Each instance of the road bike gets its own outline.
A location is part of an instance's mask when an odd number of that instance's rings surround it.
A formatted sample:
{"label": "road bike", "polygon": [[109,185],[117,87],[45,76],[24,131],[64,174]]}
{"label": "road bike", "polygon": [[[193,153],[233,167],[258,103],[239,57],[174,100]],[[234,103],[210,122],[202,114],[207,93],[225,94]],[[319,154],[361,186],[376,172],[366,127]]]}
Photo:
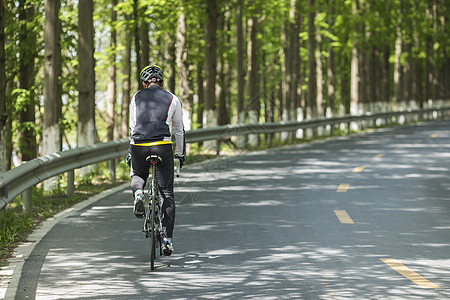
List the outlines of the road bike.
{"label": "road bike", "polygon": [[163,236],[162,235],[162,203],[157,180],[156,179],[156,165],[161,162],[162,162],[162,158],[156,155],[151,155],[146,158],[146,161],[150,161],[151,165],[151,179],[148,186],[149,201],[148,205],[145,210],[144,226],[142,231],[146,233],[146,238],[150,238],[150,256],[151,270],[154,270],[154,263],[156,256],[156,248],[159,248],[160,256],[162,255],[162,250],[161,248]]}
{"label": "road bike", "polygon": [[[158,183],[156,177],[156,165],[162,161],[162,158],[156,155],[151,155],[145,158],[151,163],[151,172],[149,172],[149,178],[151,175],[151,179],[147,180],[148,184],[148,189],[149,201],[148,205],[145,209],[144,225],[142,230],[150,240],[150,256],[151,270],[154,270],[154,262],[156,258],[156,249],[159,248],[159,254],[162,255],[162,242],[163,238],[162,223],[162,203]],[[179,158],[174,158],[174,174],[179,177],[181,167]]]}

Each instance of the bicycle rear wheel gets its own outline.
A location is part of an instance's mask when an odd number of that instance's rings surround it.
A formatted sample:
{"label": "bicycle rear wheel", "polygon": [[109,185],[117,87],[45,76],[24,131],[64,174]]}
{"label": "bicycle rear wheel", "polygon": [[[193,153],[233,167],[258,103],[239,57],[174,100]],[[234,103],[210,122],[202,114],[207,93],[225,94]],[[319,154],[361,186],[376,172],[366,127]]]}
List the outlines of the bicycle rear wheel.
{"label": "bicycle rear wheel", "polygon": [[150,216],[151,221],[150,226],[150,256],[151,270],[154,270],[154,263],[156,256],[156,244],[157,240],[156,236],[156,232],[155,228],[156,224],[155,219],[156,221],[155,207],[154,205],[156,201],[155,202],[155,197],[156,196],[152,195],[151,200],[151,205],[154,209],[151,209],[151,218]]}

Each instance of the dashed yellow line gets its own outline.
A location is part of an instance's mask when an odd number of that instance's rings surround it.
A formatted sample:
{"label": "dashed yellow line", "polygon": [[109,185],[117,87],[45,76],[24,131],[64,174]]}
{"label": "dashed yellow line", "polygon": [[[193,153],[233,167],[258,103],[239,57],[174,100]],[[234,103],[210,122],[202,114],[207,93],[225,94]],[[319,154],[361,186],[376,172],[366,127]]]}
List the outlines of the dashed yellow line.
{"label": "dashed yellow line", "polygon": [[362,172],[363,171],[365,167],[363,166],[357,166],[359,167],[355,167],[352,172],[359,173],[357,172]]}
{"label": "dashed yellow line", "polygon": [[334,210],[334,212],[339,220],[342,224],[354,224],[354,222],[345,210]]}
{"label": "dashed yellow line", "polygon": [[380,158],[384,156],[386,154],[382,153],[381,153],[376,155],[375,154],[374,158]]}
{"label": "dashed yellow line", "polygon": [[348,188],[349,190],[350,185],[348,184],[340,184],[336,192],[347,192]]}
{"label": "dashed yellow line", "polygon": [[405,277],[412,281],[416,284],[422,287],[429,288],[439,289],[440,287],[413,271],[395,259],[379,259],[382,261],[387,265]]}

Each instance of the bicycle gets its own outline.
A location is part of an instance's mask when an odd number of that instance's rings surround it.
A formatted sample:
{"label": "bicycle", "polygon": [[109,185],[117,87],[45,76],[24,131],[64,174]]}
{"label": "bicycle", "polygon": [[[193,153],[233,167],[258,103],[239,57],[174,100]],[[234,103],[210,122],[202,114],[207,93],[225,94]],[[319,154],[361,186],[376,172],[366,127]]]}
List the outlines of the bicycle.
{"label": "bicycle", "polygon": [[160,162],[162,162],[162,158],[156,155],[151,155],[146,158],[146,161],[150,161],[152,170],[151,173],[152,177],[151,181],[148,186],[149,202],[145,212],[144,226],[142,231],[146,233],[146,238],[150,238],[150,258],[151,270],[154,270],[154,262],[156,258],[156,247],[159,247],[160,251],[160,257],[162,254],[162,217],[162,209],[161,204],[162,204],[160,196],[159,191],[158,183],[156,179],[156,165]]}

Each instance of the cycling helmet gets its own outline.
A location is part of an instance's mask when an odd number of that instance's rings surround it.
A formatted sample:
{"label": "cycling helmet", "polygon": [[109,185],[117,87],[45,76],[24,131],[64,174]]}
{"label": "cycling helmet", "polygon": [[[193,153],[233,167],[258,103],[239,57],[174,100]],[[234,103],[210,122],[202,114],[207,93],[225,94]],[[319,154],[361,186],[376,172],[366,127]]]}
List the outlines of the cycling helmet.
{"label": "cycling helmet", "polygon": [[149,65],[144,68],[140,73],[140,77],[141,81],[148,83],[155,82],[159,82],[163,81],[163,72],[162,68],[156,65]]}

